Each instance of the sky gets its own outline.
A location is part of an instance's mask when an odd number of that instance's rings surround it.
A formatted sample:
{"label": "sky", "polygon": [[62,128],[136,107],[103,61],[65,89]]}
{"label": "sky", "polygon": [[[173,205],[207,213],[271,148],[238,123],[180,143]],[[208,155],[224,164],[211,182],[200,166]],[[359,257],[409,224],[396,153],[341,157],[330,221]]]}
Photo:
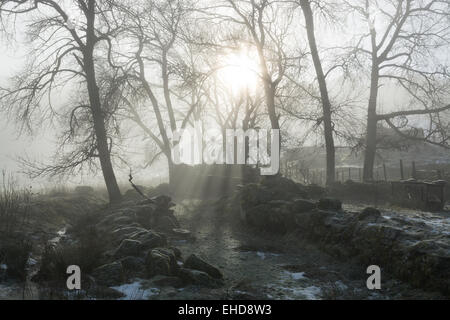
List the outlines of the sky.
{"label": "sky", "polygon": [[[18,136],[15,124],[7,119],[0,115],[0,170],[5,169],[16,173],[20,169],[15,160],[18,156],[30,155],[32,158],[41,160],[45,162],[53,152],[55,144],[55,138],[52,130],[41,129],[38,134],[32,137],[26,135]],[[20,70],[25,60],[27,43],[21,39],[20,25],[17,31],[16,43],[12,44],[0,37],[0,86],[7,84],[8,78]],[[385,86],[381,88],[380,95],[379,112],[389,112],[392,105],[401,104],[404,98],[397,88]],[[328,46],[340,45],[343,40],[335,35],[341,33],[332,26],[327,26],[327,28],[316,30],[319,47]],[[364,119],[366,101],[363,101],[358,116]],[[360,32],[364,32],[366,27],[355,23],[350,24]],[[299,45],[305,40],[300,35],[299,38],[295,37]],[[303,28],[299,24],[298,28]],[[231,74],[230,79],[234,78]]]}

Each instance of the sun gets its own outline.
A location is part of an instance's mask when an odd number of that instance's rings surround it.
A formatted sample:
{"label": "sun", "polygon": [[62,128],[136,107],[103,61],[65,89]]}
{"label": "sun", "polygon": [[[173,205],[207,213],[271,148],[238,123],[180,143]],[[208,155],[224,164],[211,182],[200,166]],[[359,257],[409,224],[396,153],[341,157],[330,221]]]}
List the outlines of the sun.
{"label": "sun", "polygon": [[224,55],[220,63],[221,66],[217,75],[219,80],[231,90],[234,95],[240,94],[243,92],[253,93],[256,89],[260,78],[259,73],[259,68],[257,58],[250,50],[238,50]]}

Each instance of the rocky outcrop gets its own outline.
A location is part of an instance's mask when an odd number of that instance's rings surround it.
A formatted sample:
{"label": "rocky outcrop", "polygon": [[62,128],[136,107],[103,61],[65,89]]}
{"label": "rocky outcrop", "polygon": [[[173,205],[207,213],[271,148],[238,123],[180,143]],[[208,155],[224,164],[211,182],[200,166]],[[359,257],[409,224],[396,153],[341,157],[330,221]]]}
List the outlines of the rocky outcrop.
{"label": "rocky outcrop", "polygon": [[145,264],[147,268],[147,271],[150,276],[159,275],[171,276],[176,275],[179,267],[177,262],[177,258],[174,250],[166,248],[157,248],[149,251],[148,252],[145,259]]}
{"label": "rocky outcrop", "polygon": [[450,294],[450,236],[446,233],[437,232],[427,224],[399,216],[386,218],[376,208],[367,208],[361,212],[347,212],[342,209],[342,201],[335,199],[327,198],[321,199],[316,202],[303,198],[302,187],[296,187],[293,182],[272,178],[269,182],[258,184],[250,184],[243,186],[234,198],[239,208],[241,218],[250,226],[257,229],[280,234],[292,231],[299,237],[318,243],[322,249],[339,258],[356,258],[368,265],[375,264],[388,270],[401,279],[422,288],[440,291],[445,294]]}
{"label": "rocky outcrop", "polygon": [[92,276],[96,279],[97,284],[105,286],[113,286],[121,284],[125,280],[124,277],[122,263],[117,261],[112,263],[101,266],[95,269],[92,273]]}
{"label": "rocky outcrop", "polygon": [[184,267],[188,268],[205,272],[212,277],[216,279],[221,279],[224,277],[223,276],[219,269],[213,266],[200,258],[194,254],[191,254],[186,260],[184,264]]}
{"label": "rocky outcrop", "polygon": [[222,286],[223,282],[210,276],[208,273],[202,271],[184,268],[180,268],[178,275],[184,283],[207,287],[212,288],[217,288]]}
{"label": "rocky outcrop", "polygon": [[428,227],[421,224],[399,218],[395,219],[387,219],[381,216],[380,212],[373,208],[368,208],[360,213],[339,212],[316,210],[296,215],[296,219],[299,230],[299,235],[320,244],[323,249],[336,256],[343,258],[357,258],[368,265],[375,264],[390,271],[401,279],[419,287],[440,291],[445,294],[450,294],[450,237],[438,234]]}
{"label": "rocky outcrop", "polygon": [[[69,228],[71,240],[54,248],[38,274],[49,274],[45,281],[51,281],[56,273],[65,275],[65,260],[60,263],[61,257],[69,261],[76,261],[77,266],[81,263],[84,277],[93,281],[82,281],[82,288],[91,292],[104,292],[108,287],[119,286],[138,279],[149,279],[155,286],[168,286],[179,287],[185,285],[195,285],[211,287],[217,287],[220,283],[213,277],[222,278],[221,272],[217,268],[198,258],[191,257],[188,264],[193,268],[185,267],[183,272],[179,270],[183,264],[181,251],[177,248],[168,246],[169,239],[191,239],[193,235],[189,231],[181,229],[172,209],[174,204],[169,196],[159,196],[148,200],[129,201],[85,217]],[[87,240],[101,243],[93,254],[87,253],[91,245]],[[77,253],[76,260],[72,259],[72,251]],[[84,256],[95,257],[86,261]],[[4,273],[0,267],[0,277]]]}
{"label": "rocky outcrop", "polygon": [[114,255],[115,258],[121,258],[129,256],[139,256],[142,246],[141,242],[136,240],[128,239],[126,239],[122,241],[120,245],[117,249]]}

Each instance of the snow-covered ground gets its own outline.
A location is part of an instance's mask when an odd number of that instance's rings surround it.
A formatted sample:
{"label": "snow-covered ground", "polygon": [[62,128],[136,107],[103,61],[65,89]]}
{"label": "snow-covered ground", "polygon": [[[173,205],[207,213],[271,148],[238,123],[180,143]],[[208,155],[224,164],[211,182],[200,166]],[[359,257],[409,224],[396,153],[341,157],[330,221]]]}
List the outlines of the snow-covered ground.
{"label": "snow-covered ground", "polygon": [[161,289],[155,288],[143,288],[143,281],[145,280],[139,279],[135,279],[135,281],[131,283],[118,286],[112,288],[124,294],[125,296],[119,300],[147,300],[154,296],[159,295]]}

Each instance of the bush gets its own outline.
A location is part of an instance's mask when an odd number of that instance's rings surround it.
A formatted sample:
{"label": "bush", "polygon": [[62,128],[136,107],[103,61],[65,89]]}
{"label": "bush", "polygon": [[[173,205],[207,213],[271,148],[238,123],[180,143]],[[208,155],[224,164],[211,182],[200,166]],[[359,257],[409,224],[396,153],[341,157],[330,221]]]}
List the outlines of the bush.
{"label": "bush", "polygon": [[57,281],[61,285],[65,285],[67,267],[71,265],[75,265],[79,266],[83,274],[88,274],[96,268],[104,263],[105,259],[103,253],[106,247],[105,239],[101,237],[94,226],[86,226],[86,229],[78,231],[79,241],[75,243],[65,243],[56,247],[53,245],[47,245],[42,256],[42,263],[38,274],[35,280],[40,281]]}
{"label": "bush", "polygon": [[30,241],[23,239],[9,239],[7,240],[3,239],[0,249],[0,264],[3,264],[7,266],[6,272],[7,276],[24,281],[27,276],[27,265],[30,254],[32,249],[32,245]]}

